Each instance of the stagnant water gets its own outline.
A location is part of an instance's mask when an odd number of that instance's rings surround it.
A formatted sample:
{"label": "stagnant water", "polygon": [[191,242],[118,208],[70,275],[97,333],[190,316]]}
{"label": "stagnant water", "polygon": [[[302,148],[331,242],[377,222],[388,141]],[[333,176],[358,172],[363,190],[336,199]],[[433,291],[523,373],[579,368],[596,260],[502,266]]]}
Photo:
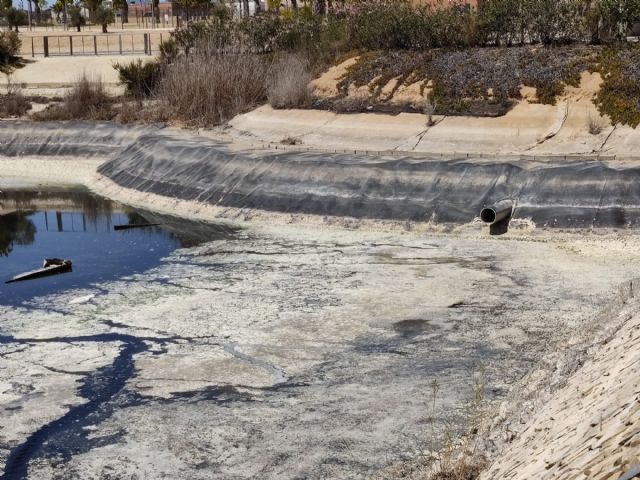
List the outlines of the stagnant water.
{"label": "stagnant water", "polygon": [[[191,246],[226,235],[228,231],[217,226],[201,224],[174,219],[162,218],[124,206],[82,190],[68,191],[4,191],[0,197],[0,305],[19,305],[35,297],[77,288],[87,288],[96,284],[146,270],[158,264],[164,256],[183,246]],[[7,284],[6,281],[19,274],[40,268],[45,258],[70,259],[74,264],[71,272],[44,278]],[[116,225],[137,225],[160,222],[161,226],[115,230]]]}
{"label": "stagnant water", "polygon": [[[85,289],[132,274],[142,272],[160,264],[162,259],[181,247],[191,247],[203,242],[234,236],[234,232],[228,228],[217,225],[187,221],[136,210],[81,190],[39,191],[5,191],[0,193],[0,306],[28,305],[32,299],[73,289]],[[80,379],[79,394],[88,401],[68,410],[66,414],[36,430],[21,443],[12,448],[4,466],[2,478],[28,479],[28,464],[33,457],[48,454],[69,458],[73,454],[89,450],[96,445],[87,439],[84,428],[110,416],[113,409],[112,403],[120,398],[123,387],[134,371],[133,355],[149,348],[144,339],[124,334],[106,333],[91,336],[25,340],[28,344],[46,343],[67,344],[71,342],[120,343],[123,347],[113,362]],[[44,259],[53,257],[73,260],[73,271],[53,276],[8,284],[4,282],[21,273],[40,268]],[[24,340],[0,333],[0,345],[25,345]],[[115,225],[142,225],[151,223],[160,225],[116,230]],[[174,339],[160,339],[161,343]],[[159,339],[147,339],[155,343]]]}

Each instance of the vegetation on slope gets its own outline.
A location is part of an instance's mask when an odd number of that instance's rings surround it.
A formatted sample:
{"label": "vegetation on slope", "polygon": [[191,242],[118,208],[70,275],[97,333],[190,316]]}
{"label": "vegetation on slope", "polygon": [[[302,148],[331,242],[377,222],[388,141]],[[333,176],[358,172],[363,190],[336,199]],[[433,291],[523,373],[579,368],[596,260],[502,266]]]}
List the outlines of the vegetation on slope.
{"label": "vegetation on slope", "polygon": [[[625,36],[635,20],[640,18],[640,0],[486,0],[474,9],[457,2],[444,2],[436,6],[417,6],[401,0],[323,4],[318,0],[303,8],[279,8],[250,17],[235,17],[227,7],[219,4],[209,10],[209,19],[178,28],[162,46],[160,60],[115,65],[129,97],[139,106],[127,109],[127,119],[174,121],[184,125],[207,126],[219,124],[266,101],[276,108],[326,108],[342,111],[382,110],[397,90],[415,83],[426,97],[421,105],[392,105],[395,111],[410,108],[430,114],[495,116],[505,114],[520,97],[522,85],[535,88],[537,101],[553,105],[568,85],[577,86],[581,70],[601,71],[605,82],[596,102],[601,112],[616,122],[637,125],[640,120],[638,99],[640,62],[639,48],[626,44]],[[341,59],[358,55],[358,61],[340,78],[336,98],[312,98],[308,81]],[[368,90],[368,97],[360,101],[350,96],[351,90],[363,87]]]}
{"label": "vegetation on slope", "polygon": [[[176,31],[162,46],[163,55],[157,66],[134,66],[118,66],[122,80],[131,95],[139,97],[141,88],[131,86],[142,83],[145,96],[156,97],[163,118],[201,126],[217,124],[266,100],[276,108],[306,107],[311,106],[351,111],[370,110],[384,103],[380,95],[390,80],[397,79],[390,95],[400,87],[415,83],[428,92],[426,106],[430,113],[444,114],[500,115],[505,113],[520,96],[521,86],[533,86],[540,103],[554,104],[566,85],[576,86],[581,71],[601,69],[605,76],[605,92],[598,101],[603,113],[611,113],[622,81],[628,82],[625,91],[632,96],[632,80],[617,71],[624,67],[626,73],[637,57],[628,53],[620,67],[611,59],[635,49],[624,46],[624,36],[635,19],[640,17],[640,0],[488,0],[475,9],[453,1],[435,6],[417,6],[401,1],[376,1],[336,4],[324,15],[314,15],[311,8],[281,9],[252,17],[234,18],[225,7],[217,6],[207,21],[193,23]],[[309,79],[341,58],[358,54],[360,59],[350,67],[339,83],[339,94],[336,98],[311,100],[306,85]],[[370,98],[362,102],[347,98],[350,88],[368,86]],[[615,115],[615,120],[634,124],[633,105],[626,100],[627,113]],[[236,83],[245,85],[247,95],[231,87]],[[228,105],[228,94],[235,97],[234,105]],[[605,42],[616,47],[604,49],[599,45]],[[194,108],[199,102],[206,103],[207,108]],[[215,65],[226,65],[221,73]],[[181,89],[192,94],[180,95]]]}

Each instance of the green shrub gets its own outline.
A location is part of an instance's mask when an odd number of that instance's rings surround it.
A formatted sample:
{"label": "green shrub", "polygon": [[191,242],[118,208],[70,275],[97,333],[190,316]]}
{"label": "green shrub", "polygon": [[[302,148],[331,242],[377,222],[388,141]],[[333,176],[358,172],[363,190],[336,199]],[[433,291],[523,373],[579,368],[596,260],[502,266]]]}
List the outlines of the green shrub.
{"label": "green shrub", "polygon": [[640,0],[484,0],[475,8],[459,2],[441,0],[437,5],[419,5],[403,0],[378,0],[380,1],[346,2],[334,4],[327,15],[312,15],[310,9],[284,10],[281,15],[269,12],[234,20],[224,8],[206,22],[193,22],[173,33],[177,49],[187,54],[194,48],[222,50],[249,51],[254,53],[285,52],[304,53],[312,64],[326,62],[347,51],[358,49],[366,51],[387,50],[424,50],[432,48],[462,48],[479,46],[505,46],[541,43],[545,45],[561,45],[588,41],[598,42],[603,35],[606,39],[623,38],[629,26],[640,17]]}
{"label": "green shrub", "polygon": [[161,42],[159,47],[160,53],[160,60],[162,63],[169,64],[173,62],[177,58],[179,54],[179,47],[177,42],[174,37],[170,37],[170,38]]}
{"label": "green shrub", "polygon": [[127,64],[114,63],[114,68],[118,71],[120,83],[125,86],[127,94],[136,98],[149,97],[156,92],[160,81],[162,72],[160,63],[156,61],[151,61],[143,62],[140,58]]}
{"label": "green shrub", "polygon": [[18,33],[11,31],[0,32],[0,65],[5,66],[9,64],[18,56],[21,46],[21,40]]}
{"label": "green shrub", "polygon": [[[450,14],[450,9],[432,9],[428,7],[416,7],[403,3],[395,3],[383,4],[369,4],[353,15],[349,22],[349,40],[354,47],[368,50],[423,49],[435,46],[441,43],[457,43],[460,25],[456,23],[450,25],[454,31],[450,32],[439,31],[444,15]],[[439,38],[438,34],[445,34]]]}
{"label": "green shrub", "polygon": [[595,100],[601,114],[609,116],[613,124],[618,123],[635,127],[640,124],[640,48],[635,47],[622,50],[607,49],[603,52],[599,68],[604,80]]}
{"label": "green shrub", "polygon": [[576,46],[547,48],[526,47],[504,48],[469,48],[461,50],[450,50],[434,49],[424,52],[392,51],[367,52],[361,55],[356,63],[348,69],[338,86],[342,96],[346,95],[351,85],[358,87],[369,85],[372,98],[376,98],[384,86],[392,79],[397,79],[396,88],[420,81],[424,87],[430,82],[432,89],[428,98],[435,114],[465,114],[494,116],[504,114],[520,96],[521,85],[536,87],[539,102],[553,104],[562,93],[566,84],[578,86],[581,71],[588,70],[598,63],[600,48]]}
{"label": "green shrub", "polygon": [[95,24],[101,25],[102,33],[108,33],[107,28],[109,24],[115,22],[115,15],[112,9],[103,5],[99,5],[96,9],[93,14],[93,20]]}

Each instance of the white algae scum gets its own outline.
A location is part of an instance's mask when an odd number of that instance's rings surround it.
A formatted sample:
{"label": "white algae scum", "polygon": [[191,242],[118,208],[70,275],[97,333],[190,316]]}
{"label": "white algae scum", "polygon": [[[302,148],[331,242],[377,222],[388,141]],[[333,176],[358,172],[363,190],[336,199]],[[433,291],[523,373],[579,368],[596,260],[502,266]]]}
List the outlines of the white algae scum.
{"label": "white algae scum", "polygon": [[[474,239],[281,227],[276,234],[245,232],[234,237],[176,251],[151,270],[83,289],[36,299],[26,307],[0,307],[2,337],[0,370],[1,450],[7,478],[98,478],[108,474],[120,478],[135,474],[149,478],[362,478],[383,467],[438,446],[443,430],[463,427],[465,407],[472,394],[472,375],[484,372],[487,402],[503,400],[510,387],[555,343],[592,323],[611,291],[635,271],[638,257],[623,258],[616,249],[592,248],[593,244]],[[439,385],[435,416],[431,410],[433,381]]]}

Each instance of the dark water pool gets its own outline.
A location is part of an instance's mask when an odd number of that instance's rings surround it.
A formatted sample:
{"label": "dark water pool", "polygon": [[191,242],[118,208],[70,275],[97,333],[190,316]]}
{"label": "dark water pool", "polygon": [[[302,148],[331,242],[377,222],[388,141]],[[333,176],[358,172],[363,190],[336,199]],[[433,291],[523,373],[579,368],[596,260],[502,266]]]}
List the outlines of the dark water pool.
{"label": "dark water pool", "polygon": [[[187,222],[175,218],[161,217],[129,208],[84,191],[5,191],[0,194],[0,304],[17,305],[38,296],[75,288],[87,288],[97,283],[144,271],[159,264],[162,258],[179,248],[231,235],[231,231],[218,225]],[[44,259],[53,257],[73,260],[73,272],[33,280],[6,284],[5,281],[18,274],[40,268]],[[161,226],[115,231],[113,226],[161,222]]]}

